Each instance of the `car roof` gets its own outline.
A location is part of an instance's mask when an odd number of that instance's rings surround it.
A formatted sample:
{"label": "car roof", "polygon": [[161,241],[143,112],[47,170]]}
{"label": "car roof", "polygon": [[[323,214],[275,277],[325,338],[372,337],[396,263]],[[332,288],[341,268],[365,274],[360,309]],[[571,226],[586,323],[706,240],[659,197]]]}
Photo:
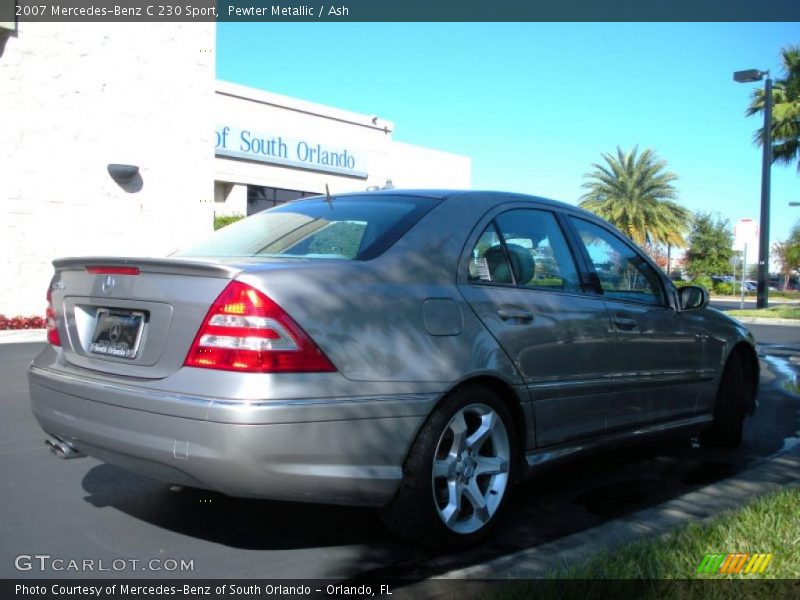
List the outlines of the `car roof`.
{"label": "car roof", "polygon": [[540,205],[545,205],[556,209],[569,211],[582,214],[597,220],[598,216],[572,204],[543,197],[511,192],[484,190],[440,189],[399,189],[366,190],[362,192],[350,192],[331,195],[335,197],[376,196],[380,197],[403,196],[415,196],[441,200],[462,201],[483,201],[491,205],[510,202],[534,202]]}

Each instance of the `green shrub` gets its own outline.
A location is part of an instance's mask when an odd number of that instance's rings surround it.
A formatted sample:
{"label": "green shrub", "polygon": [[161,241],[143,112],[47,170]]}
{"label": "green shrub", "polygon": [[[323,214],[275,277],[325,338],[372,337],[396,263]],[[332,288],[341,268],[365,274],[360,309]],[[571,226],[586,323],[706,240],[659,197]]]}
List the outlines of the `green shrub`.
{"label": "green shrub", "polygon": [[691,283],[694,285],[697,285],[703,287],[709,291],[713,289],[713,282],[709,276],[704,275],[700,275],[693,279]]}
{"label": "green shrub", "polygon": [[239,220],[245,218],[245,215],[237,214],[233,214],[231,215],[222,215],[214,217],[214,230],[217,230]]}
{"label": "green shrub", "polygon": [[563,288],[564,286],[564,279],[557,277],[544,277],[542,278],[535,278],[530,281],[526,285],[534,287]]}
{"label": "green shrub", "polygon": [[353,259],[358,255],[361,241],[365,230],[365,226],[354,222],[340,221],[331,224],[315,233],[308,249],[309,253],[318,254],[340,256]]}
{"label": "green shrub", "polygon": [[733,295],[733,284],[729,282],[717,282],[713,284],[713,290],[715,294],[722,295]]}

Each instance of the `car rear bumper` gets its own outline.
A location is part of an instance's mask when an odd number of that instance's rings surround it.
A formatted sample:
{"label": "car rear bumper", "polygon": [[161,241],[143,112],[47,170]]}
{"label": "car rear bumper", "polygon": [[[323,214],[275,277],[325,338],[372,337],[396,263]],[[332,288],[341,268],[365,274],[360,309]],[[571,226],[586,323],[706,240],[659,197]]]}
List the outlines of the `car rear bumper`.
{"label": "car rear bumper", "polygon": [[[415,434],[438,397],[434,394],[408,394],[392,396],[250,401],[188,396],[96,381],[83,376],[32,366],[29,372],[31,402],[35,417],[46,432],[69,442],[79,450],[98,459],[167,482],[216,490],[234,496],[358,505],[382,505],[392,498],[402,478],[402,463]],[[162,395],[164,413],[133,409],[129,406],[139,392],[150,408]],[[191,419],[186,414],[205,416]]]}

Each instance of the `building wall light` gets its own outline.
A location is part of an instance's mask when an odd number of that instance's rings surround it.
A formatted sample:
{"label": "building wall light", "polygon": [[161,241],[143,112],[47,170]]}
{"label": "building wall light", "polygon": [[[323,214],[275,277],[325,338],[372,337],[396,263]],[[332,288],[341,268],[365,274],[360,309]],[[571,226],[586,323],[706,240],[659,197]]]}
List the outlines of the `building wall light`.
{"label": "building wall light", "polygon": [[135,165],[117,164],[108,164],[107,168],[112,179],[119,184],[125,184],[131,182],[136,177],[139,172],[139,167]]}

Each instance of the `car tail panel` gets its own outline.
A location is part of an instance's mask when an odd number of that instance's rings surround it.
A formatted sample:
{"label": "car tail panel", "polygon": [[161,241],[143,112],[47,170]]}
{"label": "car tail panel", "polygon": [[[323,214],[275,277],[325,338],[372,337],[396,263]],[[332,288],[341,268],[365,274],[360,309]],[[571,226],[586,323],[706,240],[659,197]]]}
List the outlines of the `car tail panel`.
{"label": "car tail panel", "polygon": [[56,272],[48,292],[52,305],[50,312],[56,326],[52,338],[60,340],[66,361],[76,366],[110,374],[150,379],[166,377],[180,368],[209,307],[241,269],[207,262],[167,259],[88,258],[55,260]]}

